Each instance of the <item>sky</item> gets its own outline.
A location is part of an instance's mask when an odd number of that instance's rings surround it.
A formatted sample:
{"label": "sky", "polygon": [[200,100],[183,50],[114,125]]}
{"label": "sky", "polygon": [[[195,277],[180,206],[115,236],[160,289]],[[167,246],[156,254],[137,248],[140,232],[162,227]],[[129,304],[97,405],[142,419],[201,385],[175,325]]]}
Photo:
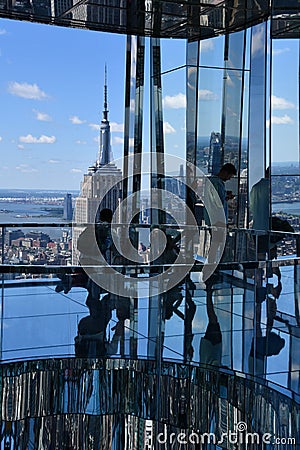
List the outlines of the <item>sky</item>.
{"label": "sky", "polygon": [[[123,149],[125,66],[126,36],[51,26],[11,20],[0,19],[0,148],[2,159],[0,170],[0,188],[78,190],[84,174],[97,157],[99,141],[99,125],[102,116],[103,102],[104,67],[107,63],[109,120],[111,125],[113,154],[116,159],[121,158]],[[287,40],[273,42],[274,76],[272,80],[272,140],[274,161],[297,161],[299,152],[298,135],[299,107],[298,72],[299,42]],[[185,69],[172,70],[185,64],[185,41],[165,40],[162,44],[163,73],[162,82],[165,143],[165,152],[183,157],[185,145]],[[222,97],[220,89],[223,71],[202,69],[199,95],[204,108],[200,123],[201,135],[209,136],[211,131],[220,131],[220,108]],[[203,54],[202,64],[215,66],[223,50],[223,37],[202,42]],[[149,151],[149,87],[145,84],[144,151]]]}

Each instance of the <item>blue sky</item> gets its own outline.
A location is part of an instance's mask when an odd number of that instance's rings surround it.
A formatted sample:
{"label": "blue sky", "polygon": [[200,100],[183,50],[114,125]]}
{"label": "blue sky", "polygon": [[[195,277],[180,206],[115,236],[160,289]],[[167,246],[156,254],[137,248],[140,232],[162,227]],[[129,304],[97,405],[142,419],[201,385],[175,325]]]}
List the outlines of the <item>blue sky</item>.
{"label": "blue sky", "polygon": [[[0,147],[2,159],[0,170],[1,179],[0,188],[79,189],[83,174],[96,157],[98,149],[98,130],[103,104],[104,64],[108,65],[108,97],[114,158],[122,157],[123,144],[125,60],[126,36],[57,27],[1,19],[0,24]],[[298,66],[299,42],[286,40],[273,42],[274,76],[272,82],[273,105],[272,124],[273,161],[299,160],[298,127],[299,107]],[[167,152],[182,157],[185,146],[185,68],[163,75],[163,91],[165,146]],[[209,135],[212,130],[219,131],[221,98],[219,80],[222,70],[214,77],[203,71],[199,94],[210,114],[202,120],[202,133]],[[185,42],[170,40],[162,42],[163,70],[168,70],[185,64]],[[203,64],[214,65],[216,56],[221,54],[223,46],[221,37],[203,43]],[[149,151],[149,120],[146,114],[144,124],[144,150]],[[148,86],[145,90],[145,109],[148,108]]]}

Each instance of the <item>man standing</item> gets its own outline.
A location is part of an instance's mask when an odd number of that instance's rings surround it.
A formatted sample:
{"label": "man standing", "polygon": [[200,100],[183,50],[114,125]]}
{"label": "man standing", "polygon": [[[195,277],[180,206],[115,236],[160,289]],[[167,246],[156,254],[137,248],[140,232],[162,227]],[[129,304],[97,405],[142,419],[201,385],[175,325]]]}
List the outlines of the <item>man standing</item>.
{"label": "man standing", "polygon": [[269,246],[268,237],[266,233],[271,228],[270,223],[270,189],[269,168],[267,168],[265,172],[265,177],[260,179],[257,183],[253,185],[250,194],[250,210],[252,217],[253,223],[252,228],[263,233],[262,235],[258,236],[257,248],[258,254],[258,259],[264,260]]}
{"label": "man standing", "polygon": [[260,179],[252,188],[250,194],[250,210],[252,214],[253,224],[253,229],[257,230],[266,231],[270,229],[270,213],[270,188],[269,171],[268,167],[265,172],[265,177]]}
{"label": "man standing", "polygon": [[[226,220],[226,224],[228,220],[228,208],[227,201],[233,198],[232,193],[228,197],[225,187],[225,182],[229,180],[238,173],[234,165],[230,163],[226,163],[226,164],[222,166],[218,174],[210,177],[209,180],[214,188],[219,197],[223,207]],[[215,202],[214,199],[214,195],[211,195],[211,192],[206,192],[205,199],[205,223],[208,225],[216,225],[211,223],[210,217],[208,215],[207,210],[212,211]]]}

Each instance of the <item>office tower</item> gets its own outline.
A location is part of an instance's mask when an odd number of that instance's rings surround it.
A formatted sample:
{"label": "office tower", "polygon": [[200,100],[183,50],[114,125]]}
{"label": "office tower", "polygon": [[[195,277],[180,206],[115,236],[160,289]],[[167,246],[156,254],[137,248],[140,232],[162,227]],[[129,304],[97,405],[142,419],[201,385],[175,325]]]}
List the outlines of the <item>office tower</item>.
{"label": "office tower", "polygon": [[68,221],[71,221],[73,217],[72,199],[72,195],[68,193],[67,193],[64,198],[64,203],[63,218]]}
{"label": "office tower", "polygon": [[214,175],[218,174],[222,164],[221,145],[221,134],[216,132],[211,132],[210,140],[209,155],[209,160],[208,173]]}
{"label": "office tower", "polygon": [[73,245],[73,262],[75,265],[78,261],[77,240],[84,228],[84,224],[99,222],[99,214],[102,209],[107,208],[115,212],[117,208],[119,200],[122,196],[122,171],[114,164],[111,146],[111,141],[110,126],[108,118],[107,87],[107,72],[105,67],[104,101],[104,105],[100,127],[100,133],[98,157],[94,164],[90,166],[82,181],[80,194],[77,198],[75,204],[73,233],[72,237]]}

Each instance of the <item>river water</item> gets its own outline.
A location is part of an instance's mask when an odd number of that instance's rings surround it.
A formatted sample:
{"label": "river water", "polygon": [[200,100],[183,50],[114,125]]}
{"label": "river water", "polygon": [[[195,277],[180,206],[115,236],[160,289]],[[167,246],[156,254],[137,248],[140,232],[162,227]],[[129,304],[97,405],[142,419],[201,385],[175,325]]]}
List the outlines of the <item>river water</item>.
{"label": "river water", "polygon": [[[39,227],[41,228],[26,227],[22,228],[21,224],[34,222],[35,223],[64,223],[65,221],[62,217],[57,215],[57,210],[58,206],[54,205],[49,205],[48,203],[42,204],[38,204],[27,202],[25,203],[0,201],[0,226],[5,223],[20,224],[20,228],[25,233],[32,230],[37,231],[42,231],[49,235],[53,239],[59,239],[62,235],[63,228],[53,227]],[[54,213],[50,213],[52,209]]]}

